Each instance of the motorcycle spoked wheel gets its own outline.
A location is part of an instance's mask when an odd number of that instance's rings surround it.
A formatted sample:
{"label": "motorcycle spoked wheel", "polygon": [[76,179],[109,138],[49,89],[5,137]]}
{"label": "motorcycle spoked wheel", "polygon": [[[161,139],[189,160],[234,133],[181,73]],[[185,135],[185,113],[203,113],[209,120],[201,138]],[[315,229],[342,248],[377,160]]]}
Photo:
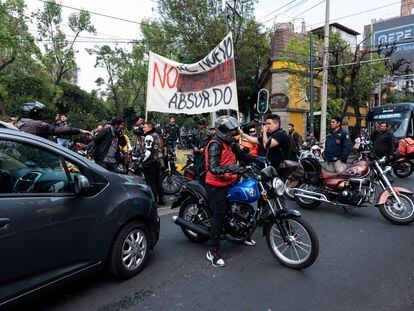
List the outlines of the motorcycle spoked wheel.
{"label": "motorcycle spoked wheel", "polygon": [[[266,236],[266,239],[268,247],[273,256],[284,266],[294,269],[303,269],[307,268],[313,264],[317,258],[319,253],[319,244],[317,236],[314,230],[306,221],[299,217],[289,217],[282,220],[274,220],[273,223],[269,224],[269,229]],[[283,236],[283,231],[286,232],[286,242]],[[283,226],[284,230],[279,227],[279,226]]]}
{"label": "motorcycle spoked wheel", "polygon": [[180,190],[181,186],[180,180],[183,176],[181,174],[175,171],[170,172],[166,171],[162,174],[161,181],[161,185],[164,193],[168,195],[172,195],[176,193]]}
{"label": "motorcycle spoked wheel", "polygon": [[[303,198],[296,196],[295,199],[297,204],[301,207],[305,209],[313,209],[319,206],[322,202],[320,201],[313,200],[311,199]],[[314,186],[307,184],[304,183],[299,186],[299,190],[300,189],[311,191],[318,192],[318,189]]]}
{"label": "motorcycle spoked wheel", "polygon": [[[212,216],[212,214],[210,210],[204,206],[200,206],[196,200],[192,198],[186,198],[181,205],[179,213],[179,216],[186,220],[202,226],[206,229],[210,231],[210,223]],[[185,227],[181,226],[182,231],[187,238],[193,242],[199,243],[203,243],[209,240],[211,238],[196,233],[192,231]]]}
{"label": "motorcycle spoked wheel", "polygon": [[414,166],[412,162],[411,161],[407,161],[407,162],[402,163],[393,167],[393,171],[396,176],[400,178],[404,178],[408,177],[412,174],[414,170]]}
{"label": "motorcycle spoked wheel", "polygon": [[288,199],[293,200],[295,200],[295,197],[293,193],[292,189],[300,186],[300,181],[295,180],[291,180],[287,179],[285,183],[285,195]]}
{"label": "motorcycle spoked wheel", "polygon": [[394,196],[390,195],[386,199],[385,203],[379,206],[379,210],[382,216],[390,222],[397,225],[406,225],[411,224],[414,220],[414,204],[412,199],[406,195],[402,194],[399,194],[399,198],[403,206],[400,208]]}

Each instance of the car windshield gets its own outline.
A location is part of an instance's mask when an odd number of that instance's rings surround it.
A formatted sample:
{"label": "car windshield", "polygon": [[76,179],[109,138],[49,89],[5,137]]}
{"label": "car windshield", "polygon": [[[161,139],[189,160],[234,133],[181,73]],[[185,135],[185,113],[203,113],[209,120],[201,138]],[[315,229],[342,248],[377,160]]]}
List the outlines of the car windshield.
{"label": "car windshield", "polygon": [[373,121],[378,122],[382,121],[386,121],[388,124],[388,128],[393,135],[398,138],[403,138],[407,136],[407,131],[410,121],[411,112],[409,111],[403,111],[405,112],[393,113],[382,114],[374,115],[373,117]]}

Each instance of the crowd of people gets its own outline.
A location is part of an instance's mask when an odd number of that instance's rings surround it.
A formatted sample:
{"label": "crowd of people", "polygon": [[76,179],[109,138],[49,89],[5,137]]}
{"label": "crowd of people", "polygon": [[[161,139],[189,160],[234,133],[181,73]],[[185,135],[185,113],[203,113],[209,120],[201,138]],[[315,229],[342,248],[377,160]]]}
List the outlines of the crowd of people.
{"label": "crowd of people", "polygon": [[[263,124],[246,126],[242,130],[240,123],[232,116],[222,116],[217,119],[213,127],[208,128],[206,119],[200,118],[197,122],[198,128],[193,134],[189,144],[194,156],[195,178],[205,187],[213,215],[211,223],[211,241],[207,256],[214,266],[224,266],[225,262],[220,253],[220,237],[226,213],[226,198],[228,189],[235,183],[242,169],[240,163],[258,162],[260,165],[266,162],[278,171],[283,160],[296,160],[302,141],[301,135],[295,131],[294,124],[290,123],[286,132],[281,126],[281,119],[277,114],[265,116]],[[138,159],[132,168],[135,173],[141,168],[146,182],[160,205],[164,205],[163,194],[160,180],[166,148],[174,151],[180,139],[180,131],[172,115],[161,133],[151,121],[139,118],[133,128],[134,136],[132,142],[126,133],[125,122],[121,117],[110,118],[106,123],[90,131],[72,127],[66,114],[57,115],[54,123],[50,124],[42,121],[41,114],[45,107],[40,103],[35,102],[22,105],[22,117],[19,121],[15,119],[11,120],[20,130],[53,140],[63,147],[69,147],[71,135],[82,134],[87,137],[95,162],[111,172],[122,172],[120,166],[124,168],[124,173],[128,173],[132,158]],[[348,132],[341,128],[342,118],[335,117],[330,121],[331,131],[326,137],[324,158],[326,170],[339,173],[345,170],[352,147]],[[386,156],[391,160],[394,156],[394,144],[393,135],[387,131],[387,122],[381,122],[370,138],[373,143],[373,150],[379,156]],[[367,143],[366,131],[362,131],[353,147],[361,151]],[[310,135],[305,139],[310,143],[316,143],[314,135]],[[255,245],[255,241],[250,238],[243,242],[248,245]]]}

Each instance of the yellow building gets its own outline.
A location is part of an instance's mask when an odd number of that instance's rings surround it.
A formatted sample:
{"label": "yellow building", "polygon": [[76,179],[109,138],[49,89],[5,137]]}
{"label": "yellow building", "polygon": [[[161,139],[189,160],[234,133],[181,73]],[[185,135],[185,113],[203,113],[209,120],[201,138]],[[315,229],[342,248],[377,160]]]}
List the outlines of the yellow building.
{"label": "yellow building", "polygon": [[[293,32],[289,24],[276,30],[271,43],[271,47],[272,53],[267,71],[265,71],[260,87],[265,88],[269,91],[269,108],[271,112],[279,115],[282,120],[282,127],[287,128],[288,123],[294,123],[296,131],[305,137],[308,129],[307,121],[310,109],[309,94],[309,89],[305,85],[304,75],[308,75],[309,71],[309,67],[305,64],[299,64],[295,59],[293,54],[291,58],[281,54],[294,36],[299,40],[307,40],[307,36],[303,34]],[[316,106],[321,101],[321,77],[314,78],[314,102]],[[355,126],[356,120],[354,110],[350,107],[347,114],[347,118],[344,123],[351,127]],[[323,56],[323,46],[317,47],[317,55]],[[360,109],[361,115],[366,115],[367,110],[366,105]],[[321,122],[319,118],[315,116],[315,122]]]}

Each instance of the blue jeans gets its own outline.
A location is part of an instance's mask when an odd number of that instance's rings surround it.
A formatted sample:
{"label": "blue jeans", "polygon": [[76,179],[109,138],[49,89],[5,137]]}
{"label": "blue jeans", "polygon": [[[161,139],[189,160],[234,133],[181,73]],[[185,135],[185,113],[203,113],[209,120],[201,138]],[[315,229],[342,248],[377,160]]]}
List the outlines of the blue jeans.
{"label": "blue jeans", "polygon": [[69,146],[69,139],[61,138],[57,138],[57,143],[62,146],[66,148],[70,147]]}

